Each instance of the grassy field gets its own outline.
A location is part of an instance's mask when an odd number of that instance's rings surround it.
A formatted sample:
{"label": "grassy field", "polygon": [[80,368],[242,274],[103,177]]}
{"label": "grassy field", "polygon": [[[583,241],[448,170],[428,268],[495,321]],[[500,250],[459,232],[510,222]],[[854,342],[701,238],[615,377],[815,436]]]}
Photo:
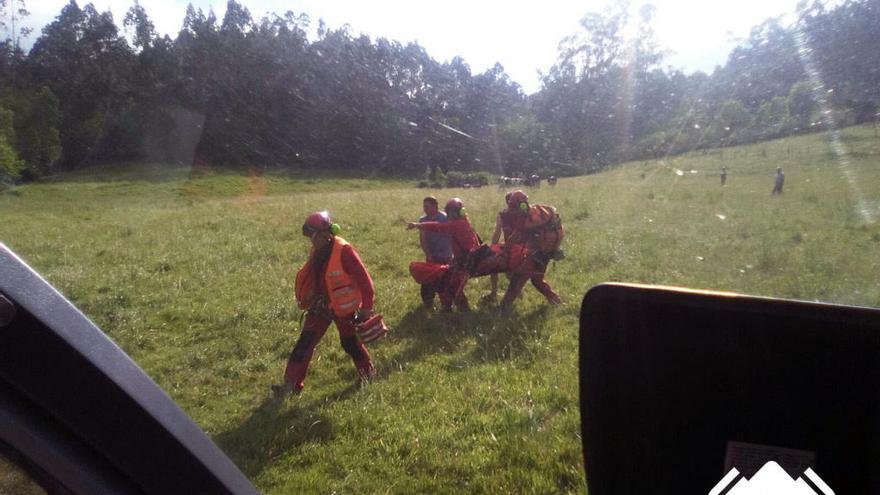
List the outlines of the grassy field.
{"label": "grassy field", "polygon": [[[880,139],[870,126],[842,131],[843,161],[823,134],[618,166],[603,173],[529,190],[533,202],[555,204],[564,216],[567,259],[549,268],[547,277],[568,303],[553,309],[529,286],[511,314],[502,314],[489,302],[480,303],[473,314],[427,314],[419,309],[418,287],[408,274],[408,261],[421,259],[416,233],[405,231],[405,221],[417,219],[425,191],[391,180],[306,180],[274,175],[250,176],[148,167],[102,179],[89,171],[0,192],[0,239],[59,288],[136,360],[230,456],[264,493],[557,493],[586,491],[580,448],[576,350],[580,298],[590,286],[605,281],[646,282],[880,307],[880,150]],[[356,246],[377,283],[377,306],[395,331],[371,349],[381,377],[365,390],[355,390],[353,368],[332,328],[319,346],[303,395],[285,402],[270,399],[269,384],[279,382],[287,356],[298,334],[299,314],[292,301],[293,275],[307,255],[308,244],[298,231],[307,212],[328,208],[343,228],[342,235]],[[488,239],[505,191],[494,188],[431,191],[439,197],[462,196],[481,237]],[[786,170],[785,194],[770,196],[776,165]],[[467,289],[474,303],[488,291],[488,280],[474,280]],[[728,186],[719,186],[718,170],[728,166]]]}

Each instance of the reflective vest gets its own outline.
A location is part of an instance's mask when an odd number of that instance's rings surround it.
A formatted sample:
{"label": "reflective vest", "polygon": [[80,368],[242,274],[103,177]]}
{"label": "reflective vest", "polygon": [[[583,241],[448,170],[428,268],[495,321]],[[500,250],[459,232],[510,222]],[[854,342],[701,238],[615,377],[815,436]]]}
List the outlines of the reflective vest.
{"label": "reflective vest", "polygon": [[349,244],[342,237],[335,236],[333,242],[332,251],[327,262],[323,280],[326,294],[317,294],[315,285],[316,277],[314,273],[313,260],[311,256],[309,260],[297,274],[295,288],[296,298],[301,309],[310,309],[321,295],[327,297],[330,309],[336,318],[343,318],[353,315],[362,305],[362,294],[354,279],[345,272],[341,259],[343,247]]}

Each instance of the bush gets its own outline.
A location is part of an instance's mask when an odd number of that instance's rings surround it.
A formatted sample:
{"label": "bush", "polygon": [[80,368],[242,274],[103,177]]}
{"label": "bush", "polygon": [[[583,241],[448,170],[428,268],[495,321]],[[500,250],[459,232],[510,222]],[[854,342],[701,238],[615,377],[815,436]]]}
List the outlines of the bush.
{"label": "bush", "polygon": [[446,187],[457,187],[476,186],[478,187],[487,185],[490,183],[491,175],[486,172],[467,172],[449,171],[446,175]]}
{"label": "bush", "polygon": [[586,169],[575,164],[556,162],[555,163],[546,165],[540,168],[537,173],[543,180],[551,176],[560,177],[567,177],[583,175]]}
{"label": "bush", "polygon": [[[446,182],[446,176],[443,171],[440,167],[436,167],[427,166],[424,173],[424,181],[433,184],[443,183]],[[441,187],[439,186],[432,186],[433,187]]]}
{"label": "bush", "polygon": [[12,144],[15,138],[13,126],[13,112],[0,106],[0,183],[10,182],[20,177],[21,169],[22,164]]}
{"label": "bush", "polygon": [[14,137],[7,137],[7,142],[15,148],[19,157],[21,176],[26,180],[35,178],[48,172],[54,162],[60,158],[62,152],[58,127],[60,115],[58,98],[47,88],[43,87],[36,92],[20,91],[7,93],[3,99],[3,106],[12,110]]}
{"label": "bush", "polygon": [[5,137],[0,136],[0,187],[5,183],[12,182],[20,177],[21,169],[21,163],[17,156],[14,149],[7,141]]}

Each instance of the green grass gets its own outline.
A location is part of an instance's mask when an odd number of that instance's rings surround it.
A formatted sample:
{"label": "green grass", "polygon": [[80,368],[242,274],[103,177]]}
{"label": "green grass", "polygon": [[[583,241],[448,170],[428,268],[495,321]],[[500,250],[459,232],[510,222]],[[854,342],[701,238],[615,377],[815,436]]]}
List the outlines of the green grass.
{"label": "green grass", "polygon": [[[427,315],[419,310],[418,287],[408,274],[408,262],[420,258],[416,233],[405,231],[405,221],[417,218],[425,191],[399,180],[316,179],[277,174],[251,176],[147,166],[99,180],[89,171],[0,192],[0,237],[86,313],[144,368],[266,493],[554,493],[585,491],[580,449],[577,380],[577,329],[580,298],[590,286],[608,280],[654,283],[880,307],[880,228],[857,212],[854,194],[825,136],[809,135],[773,142],[622,165],[601,174],[570,179],[529,191],[534,202],[556,204],[565,219],[567,259],[549,268],[548,279],[569,303],[553,309],[529,286],[511,315],[501,316],[492,304],[481,304],[472,315]],[[353,390],[354,371],[332,328],[318,347],[303,396],[284,402],[270,401],[269,384],[280,381],[286,357],[298,334],[299,316],[292,300],[294,273],[307,256],[308,244],[298,231],[307,212],[328,207],[343,228],[343,236],[356,246],[377,283],[377,306],[395,331],[371,349],[381,377],[365,391]],[[849,169],[875,219],[880,218],[880,140],[869,126],[844,130]],[[493,188],[434,191],[439,197],[461,195],[482,238],[489,238],[504,191]],[[770,197],[776,165],[786,170],[786,189],[782,197]],[[474,280],[467,288],[474,303],[488,290],[488,280]],[[720,188],[717,171],[728,166],[728,187]]]}

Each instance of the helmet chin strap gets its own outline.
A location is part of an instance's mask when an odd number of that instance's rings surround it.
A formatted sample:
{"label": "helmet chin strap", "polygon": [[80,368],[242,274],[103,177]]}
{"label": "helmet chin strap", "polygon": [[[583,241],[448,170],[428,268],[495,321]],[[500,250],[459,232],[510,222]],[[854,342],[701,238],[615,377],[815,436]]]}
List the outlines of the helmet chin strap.
{"label": "helmet chin strap", "polygon": [[[310,238],[314,243],[315,239],[315,238],[323,233],[331,233],[328,231],[321,230],[317,230],[312,233],[312,234]],[[323,238],[325,240],[331,240],[333,239],[329,239]],[[325,242],[324,244],[329,244],[329,242]]]}

